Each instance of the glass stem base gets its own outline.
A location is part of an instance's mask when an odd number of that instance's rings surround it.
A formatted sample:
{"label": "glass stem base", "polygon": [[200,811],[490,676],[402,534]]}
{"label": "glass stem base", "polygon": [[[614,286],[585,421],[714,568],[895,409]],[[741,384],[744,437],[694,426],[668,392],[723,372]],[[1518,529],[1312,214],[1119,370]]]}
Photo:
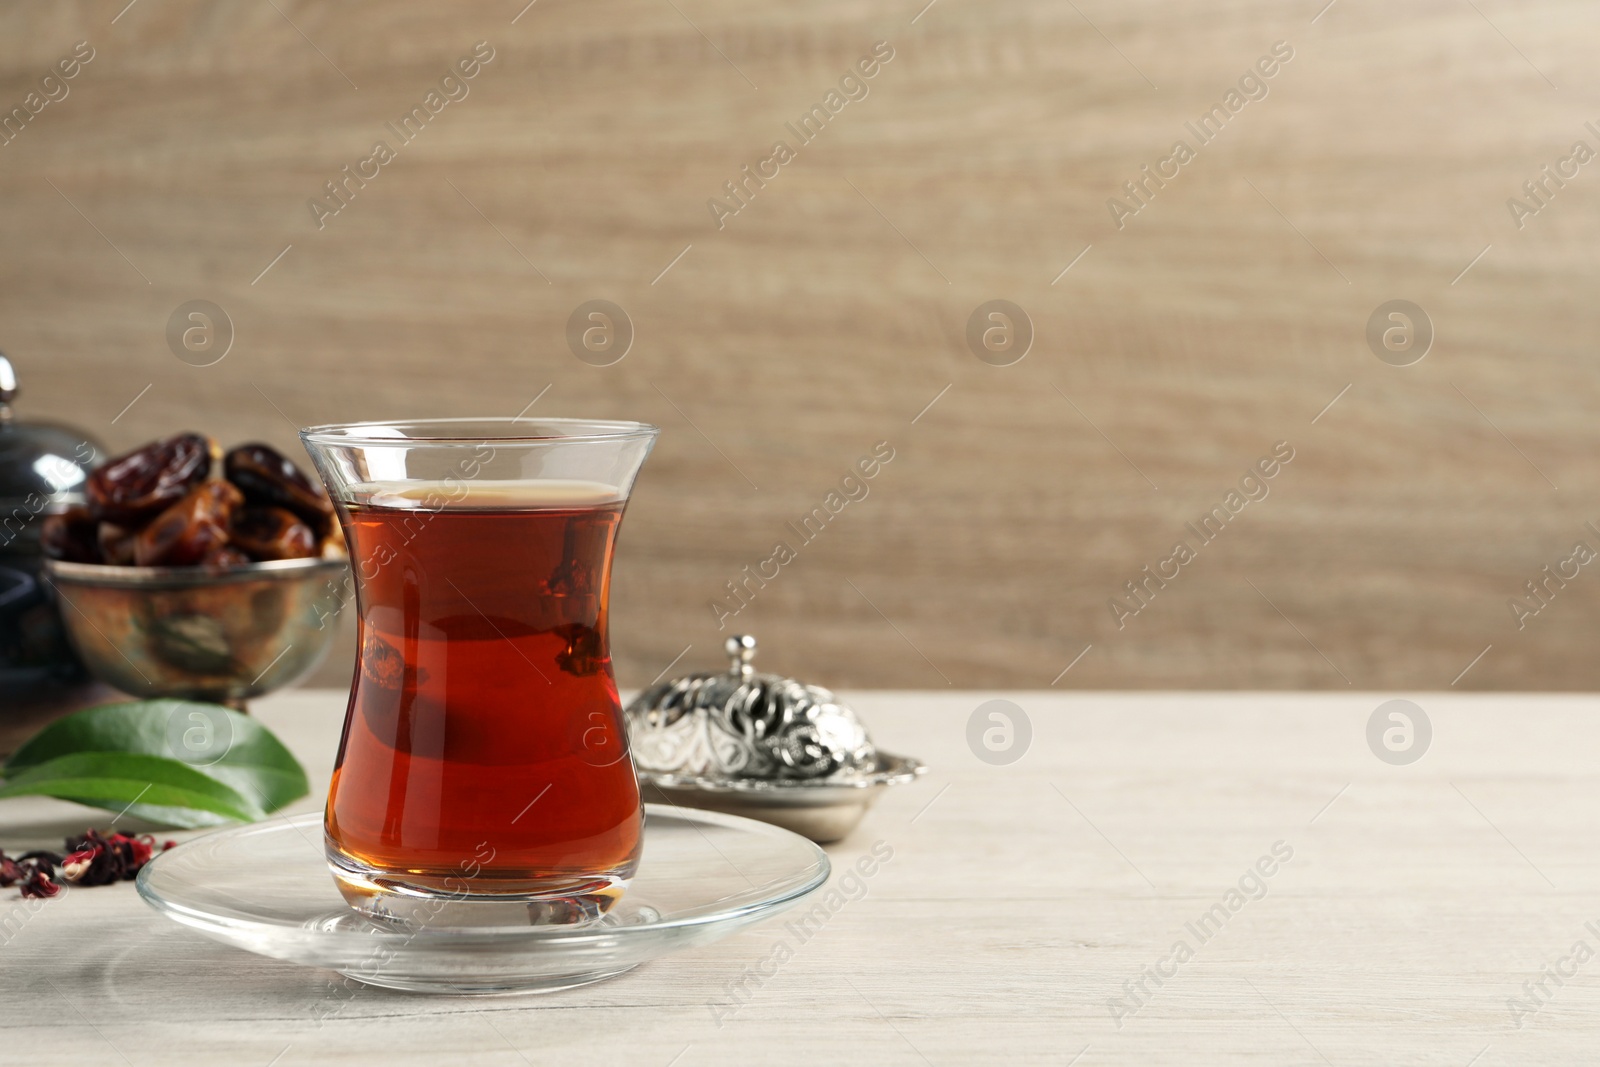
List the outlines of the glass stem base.
{"label": "glass stem base", "polygon": [[341,894],[352,908],[372,919],[408,927],[467,928],[501,928],[509,926],[577,925],[599,921],[623,895],[629,880],[622,872],[518,880],[508,885],[484,877],[469,879],[460,874],[381,870],[364,864],[329,844],[327,851],[328,864]]}

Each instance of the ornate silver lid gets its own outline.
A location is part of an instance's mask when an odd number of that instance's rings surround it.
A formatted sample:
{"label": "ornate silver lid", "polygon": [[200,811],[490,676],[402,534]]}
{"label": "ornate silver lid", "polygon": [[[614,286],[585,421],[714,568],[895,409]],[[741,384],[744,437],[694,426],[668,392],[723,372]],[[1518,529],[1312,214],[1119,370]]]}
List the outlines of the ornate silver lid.
{"label": "ornate silver lid", "polygon": [[656,685],[636,697],[625,710],[636,767],[645,774],[701,779],[805,782],[846,781],[875,771],[878,756],[857,714],[826,689],[754,670],[755,637],[738,634],[724,643],[732,662],[728,671],[693,674]]}

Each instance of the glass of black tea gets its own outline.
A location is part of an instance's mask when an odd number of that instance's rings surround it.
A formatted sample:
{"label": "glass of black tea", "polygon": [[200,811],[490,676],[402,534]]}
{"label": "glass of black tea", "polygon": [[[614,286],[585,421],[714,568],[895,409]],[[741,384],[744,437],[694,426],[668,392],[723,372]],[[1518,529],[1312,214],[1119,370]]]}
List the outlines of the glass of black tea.
{"label": "glass of black tea", "polygon": [[505,418],[432,420],[313,427],[300,435],[335,503],[350,552],[360,648],[325,817],[325,851],[336,881],[349,904],[372,917],[416,924],[484,926],[587,922],[599,918],[621,896],[640,859],[643,812],[610,659],[607,620],[610,573],[617,532],[633,482],[659,431],[631,422]]}

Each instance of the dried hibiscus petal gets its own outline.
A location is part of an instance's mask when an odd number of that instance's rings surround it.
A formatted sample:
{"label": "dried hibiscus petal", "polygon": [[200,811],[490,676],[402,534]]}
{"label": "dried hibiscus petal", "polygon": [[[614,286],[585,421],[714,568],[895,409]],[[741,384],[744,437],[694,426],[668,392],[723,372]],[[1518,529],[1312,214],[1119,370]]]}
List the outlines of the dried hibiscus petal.
{"label": "dried hibiscus petal", "polygon": [[52,880],[46,867],[34,865],[29,871],[20,884],[20,893],[25,898],[48,898],[56,896],[60,891],[60,886]]}
{"label": "dried hibiscus petal", "polygon": [[71,853],[63,858],[61,869],[61,874],[64,880],[70,883],[78,883],[89,871],[95,858],[102,854],[102,850],[98,848],[92,848]]}
{"label": "dried hibiscus petal", "polygon": [[17,857],[19,863],[31,863],[35,864],[46,863],[51,866],[58,866],[62,860],[62,855],[48,850],[32,850]]}
{"label": "dried hibiscus petal", "polygon": [[[128,835],[118,832],[104,834],[91,828],[83,834],[65,839],[65,854],[44,850],[31,851],[13,859],[0,852],[0,888],[17,884],[24,897],[52,897],[58,894],[64,883],[77,886],[103,885],[134,878],[157,850],[157,841],[150,835]],[[176,842],[168,840],[161,846],[163,850],[174,847]]]}
{"label": "dried hibiscus petal", "polygon": [[137,523],[172,506],[208,477],[217,447],[210,438],[198,434],[186,433],[167,438],[108,461],[90,474],[85,489],[90,509],[98,519],[124,525]]}
{"label": "dried hibiscus petal", "polygon": [[128,843],[133,867],[135,871],[149,861],[154,851],[154,840],[151,834],[128,838]]}
{"label": "dried hibiscus petal", "polygon": [[83,836],[67,839],[69,853],[61,863],[64,878],[69,882],[87,886],[108,884],[122,880],[132,880],[155,852],[155,840],[149,835],[129,836],[116,831],[106,836],[90,828]]}

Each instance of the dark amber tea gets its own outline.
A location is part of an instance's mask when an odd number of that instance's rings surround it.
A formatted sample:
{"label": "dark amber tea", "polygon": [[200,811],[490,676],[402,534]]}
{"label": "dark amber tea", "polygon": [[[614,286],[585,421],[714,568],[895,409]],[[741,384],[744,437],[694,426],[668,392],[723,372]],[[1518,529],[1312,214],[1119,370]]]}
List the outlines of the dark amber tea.
{"label": "dark amber tea", "polygon": [[483,894],[570,898],[575,909],[607,906],[636,867],[643,815],[607,648],[607,594],[612,548],[624,506],[613,487],[571,480],[431,485],[417,482],[351,486],[344,524],[352,561],[361,577],[359,615],[360,660],[327,808],[326,827],[332,860],[363,882],[374,872],[404,871],[409,887]]}
{"label": "dark amber tea", "polygon": [[360,642],[352,689],[326,809],[325,844],[332,875],[349,904],[370,916],[416,924],[487,926],[581,922],[597,919],[620,898],[637,867],[643,847],[644,816],[611,665],[607,617],[612,555],[631,485],[658,432],[640,423],[519,417],[333,425],[301,431],[303,440],[337,507],[350,552]]}

